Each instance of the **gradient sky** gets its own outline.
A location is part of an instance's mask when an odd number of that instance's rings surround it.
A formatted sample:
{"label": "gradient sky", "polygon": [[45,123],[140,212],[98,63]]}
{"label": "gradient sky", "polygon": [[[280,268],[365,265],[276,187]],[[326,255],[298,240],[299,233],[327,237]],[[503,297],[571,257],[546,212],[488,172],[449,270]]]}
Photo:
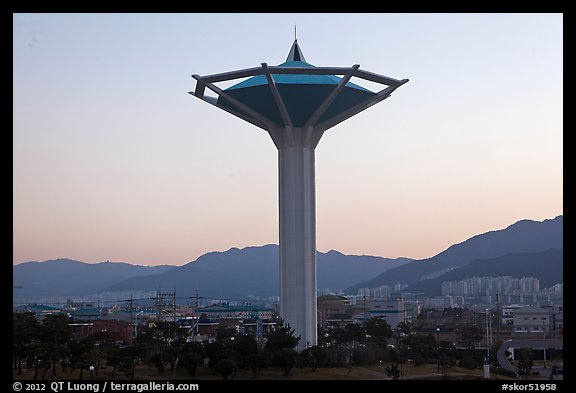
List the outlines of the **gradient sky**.
{"label": "gradient sky", "polygon": [[294,39],[294,24],[306,61],[317,66],[351,66],[358,63],[363,69],[409,82],[394,92],[391,97],[326,132],[316,151],[317,250],[394,257],[428,258],[476,234],[503,228],[521,219],[543,220],[563,214],[563,14],[455,14],[13,14],[13,264],[66,257],[87,262],[120,261],[143,265],[167,264],[182,265],[207,252],[278,242],[277,152],[267,133],[187,94],[196,85],[190,74],[202,75],[284,62]]}

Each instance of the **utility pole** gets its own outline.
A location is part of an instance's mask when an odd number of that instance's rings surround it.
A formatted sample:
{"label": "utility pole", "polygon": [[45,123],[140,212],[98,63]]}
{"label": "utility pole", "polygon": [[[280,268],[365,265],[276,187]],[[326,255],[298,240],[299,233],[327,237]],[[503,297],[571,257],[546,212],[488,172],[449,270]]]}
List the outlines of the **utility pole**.
{"label": "utility pole", "polygon": [[496,293],[496,325],[497,332],[496,330],[497,336],[497,343],[500,343],[500,333],[501,315],[500,310],[499,293]]}
{"label": "utility pole", "polygon": [[134,321],[133,310],[133,304],[134,300],[133,293],[131,293],[130,298],[124,301],[127,301],[129,305],[130,319],[130,324],[132,327],[134,336],[136,335],[135,330],[136,329]]}
{"label": "utility pole", "polygon": [[175,286],[172,295],[172,305],[173,321],[175,325],[176,323],[176,289]]}

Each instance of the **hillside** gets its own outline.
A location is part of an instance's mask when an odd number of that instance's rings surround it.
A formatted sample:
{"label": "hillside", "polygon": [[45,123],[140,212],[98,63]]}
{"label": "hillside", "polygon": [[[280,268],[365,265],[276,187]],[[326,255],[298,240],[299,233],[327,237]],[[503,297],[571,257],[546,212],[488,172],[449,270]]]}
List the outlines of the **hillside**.
{"label": "hillside", "polygon": [[494,258],[516,252],[536,252],[554,248],[563,249],[563,216],[558,216],[553,219],[547,219],[543,221],[523,220],[517,222],[504,229],[492,231],[477,235],[457,244],[451,246],[447,249],[433,257],[421,260],[416,260],[394,269],[389,270],[371,279],[356,284],[347,288],[345,292],[351,294],[356,294],[359,288],[372,288],[384,285],[392,285],[398,282],[403,284],[412,285],[435,273],[439,275],[450,269],[461,267],[477,259],[483,259]]}
{"label": "hillside", "polygon": [[404,289],[403,292],[423,292],[430,296],[437,296],[441,295],[441,283],[444,281],[456,281],[471,277],[496,276],[511,276],[515,278],[528,277],[533,277],[540,280],[540,288],[545,288],[563,282],[563,249],[549,249],[544,251],[533,253],[512,253],[496,258],[475,260],[462,267],[451,270],[447,273],[437,278],[418,282]]}

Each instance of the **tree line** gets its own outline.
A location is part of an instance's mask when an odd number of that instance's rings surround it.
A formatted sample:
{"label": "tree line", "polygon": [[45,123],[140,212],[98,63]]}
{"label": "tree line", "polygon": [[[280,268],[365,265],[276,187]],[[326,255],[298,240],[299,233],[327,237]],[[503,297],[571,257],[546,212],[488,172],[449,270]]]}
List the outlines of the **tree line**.
{"label": "tree line", "polygon": [[[180,369],[194,377],[200,367],[207,368],[226,379],[234,376],[241,369],[250,369],[256,379],[263,368],[276,367],[287,377],[295,367],[309,367],[313,372],[320,367],[342,367],[363,366],[375,363],[388,363],[387,374],[395,379],[401,375],[399,365],[407,363],[417,366],[429,363],[438,364],[439,371],[455,365],[468,368],[481,367],[486,353],[474,346],[482,336],[482,329],[472,326],[461,327],[458,343],[439,341],[431,334],[417,334],[415,325],[410,322],[402,322],[393,330],[384,319],[374,318],[361,323],[318,329],[318,345],[295,351],[300,339],[291,328],[280,320],[273,332],[269,333],[263,343],[248,335],[239,335],[236,329],[228,327],[219,327],[212,342],[189,342],[187,338],[188,332],[172,322],[159,322],[138,328],[138,335],[130,345],[122,345],[117,343],[110,332],[97,332],[82,338],[74,338],[69,317],[62,315],[47,315],[41,322],[31,313],[13,313],[13,366],[16,375],[22,375],[23,368],[33,370],[33,379],[45,379],[50,372],[53,378],[61,371],[76,372],[81,380],[89,369],[90,377],[102,378],[98,374],[105,366],[111,379],[121,375],[129,379],[135,379],[137,365],[144,364],[157,369],[159,373]],[[491,364],[495,364],[496,343],[491,350]]]}

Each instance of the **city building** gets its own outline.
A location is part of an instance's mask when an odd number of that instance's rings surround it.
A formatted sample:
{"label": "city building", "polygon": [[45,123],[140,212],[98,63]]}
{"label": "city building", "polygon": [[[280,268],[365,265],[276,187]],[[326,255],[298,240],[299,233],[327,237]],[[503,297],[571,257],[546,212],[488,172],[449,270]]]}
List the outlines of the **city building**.
{"label": "city building", "polygon": [[46,305],[40,304],[30,304],[26,305],[23,305],[12,308],[14,313],[33,313],[38,320],[42,320],[46,315],[57,314],[63,314],[62,310],[58,308]]}
{"label": "city building", "polygon": [[392,329],[396,328],[400,322],[405,322],[405,317],[404,300],[401,294],[393,294],[390,297],[381,299],[370,299],[370,318],[380,318],[385,319]]}
{"label": "city building", "polygon": [[337,325],[344,324],[349,321],[351,324],[352,320],[352,307],[351,302],[347,297],[332,294],[324,295],[317,298],[318,325],[324,327],[330,325]]}
{"label": "city building", "polygon": [[553,327],[553,317],[552,310],[548,308],[534,307],[524,307],[513,310],[513,333],[533,333],[550,334]]}
{"label": "city building", "polygon": [[239,305],[241,306],[226,304],[228,303],[221,303],[201,308],[197,311],[201,318],[204,318],[212,320],[229,319],[246,319],[250,318],[270,319],[273,317],[274,309],[250,304]]}

